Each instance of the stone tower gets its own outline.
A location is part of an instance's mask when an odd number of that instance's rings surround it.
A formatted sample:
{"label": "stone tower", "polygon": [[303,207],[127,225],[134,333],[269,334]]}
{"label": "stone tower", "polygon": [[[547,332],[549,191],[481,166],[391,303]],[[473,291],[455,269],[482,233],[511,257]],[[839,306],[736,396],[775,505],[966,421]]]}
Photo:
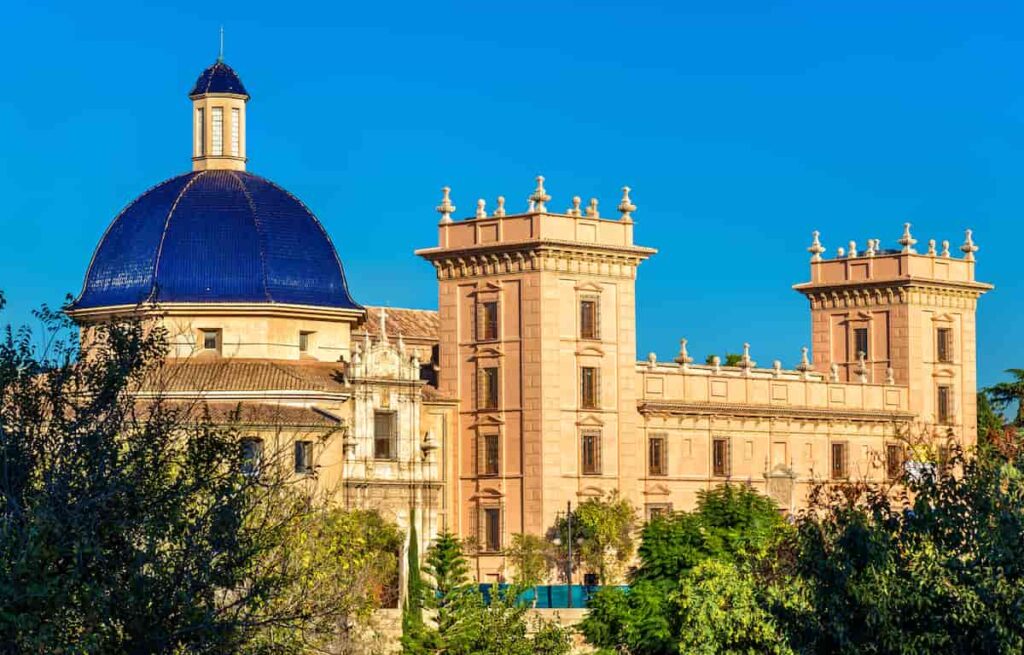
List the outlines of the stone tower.
{"label": "stone tower", "polygon": [[474,218],[455,221],[447,187],[440,205],[439,246],[416,252],[435,266],[439,283],[440,353],[439,387],[442,393],[459,398],[459,433],[451,458],[455,467],[452,530],[480,542],[479,579],[493,579],[504,567],[499,552],[515,533],[544,534],[567,505],[616,488],[639,505],[637,482],[643,463],[643,445],[639,439],[636,384],[635,279],[638,265],[656,251],[633,245],[632,203],[625,188],[617,219],[600,217],[595,199],[584,209],[578,196],[564,213],[550,212],[543,178],[539,177],[525,213],[507,214],[502,197],[490,215],[480,199]]}
{"label": "stone tower", "polygon": [[908,388],[909,408],[925,426],[950,426],[964,445],[976,444],[976,342],[975,313],[977,298],[994,287],[975,280],[975,246],[969,229],[959,257],[952,257],[947,240],[938,247],[932,239],[925,253],[918,253],[907,223],[897,249],[882,250],[878,239],[870,239],[862,252],[852,240],[834,259],[826,259],[816,231],[811,248],[811,281],[793,287],[808,298],[811,308],[813,360],[815,369],[840,382],[892,383]]}

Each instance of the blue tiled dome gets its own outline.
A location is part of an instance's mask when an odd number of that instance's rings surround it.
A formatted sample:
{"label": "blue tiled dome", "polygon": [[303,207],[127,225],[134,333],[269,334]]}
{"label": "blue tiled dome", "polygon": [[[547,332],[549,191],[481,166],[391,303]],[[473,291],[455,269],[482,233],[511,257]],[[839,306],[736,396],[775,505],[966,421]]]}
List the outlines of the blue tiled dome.
{"label": "blue tiled dome", "polygon": [[201,73],[189,95],[190,97],[209,93],[227,93],[243,95],[248,95],[243,83],[233,69],[221,61],[217,61],[214,65],[210,66]]}
{"label": "blue tiled dome", "polygon": [[266,179],[240,171],[210,170],[181,174],[154,187],[127,206],[111,223],[96,249],[75,309],[155,302],[187,302],[280,303],[339,308],[359,308],[349,294],[341,263],[329,237],[317,219],[296,197]]}

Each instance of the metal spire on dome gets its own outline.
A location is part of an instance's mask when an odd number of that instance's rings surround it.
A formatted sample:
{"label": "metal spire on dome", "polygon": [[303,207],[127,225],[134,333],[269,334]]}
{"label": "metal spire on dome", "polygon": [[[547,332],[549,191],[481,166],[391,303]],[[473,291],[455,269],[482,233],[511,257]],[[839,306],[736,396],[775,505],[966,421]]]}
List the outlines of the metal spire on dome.
{"label": "metal spire on dome", "polygon": [[219,45],[219,52],[217,60],[218,63],[222,63],[224,58],[224,30],[223,26],[220,26],[219,34],[220,38]]}

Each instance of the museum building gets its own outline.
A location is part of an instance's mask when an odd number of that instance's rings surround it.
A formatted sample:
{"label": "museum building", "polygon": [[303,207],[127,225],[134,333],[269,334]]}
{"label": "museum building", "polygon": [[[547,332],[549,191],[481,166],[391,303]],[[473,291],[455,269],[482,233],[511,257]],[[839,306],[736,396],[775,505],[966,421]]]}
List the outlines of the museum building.
{"label": "museum building", "polygon": [[613,216],[603,216],[596,201],[574,197],[565,211],[553,211],[541,176],[523,212],[508,209],[500,196],[492,212],[478,199],[474,215],[459,219],[448,188],[442,192],[437,244],[415,252],[433,266],[438,282],[437,310],[361,306],[352,296],[333,241],[312,211],[280,186],[247,171],[246,108],[250,95],[236,73],[220,59],[202,73],[191,91],[192,170],[151,187],[117,214],[98,244],[70,313],[87,334],[90,325],[133,314],[165,327],[171,343],[168,360],[142,394],[203,404],[216,417],[239,412],[245,447],[254,458],[269,448],[287,451],[296,477],[346,507],[375,508],[407,530],[414,516],[423,547],[443,528],[475,541],[477,575],[482,582],[505,577],[503,550],[514,533],[545,534],[566,507],[616,490],[646,516],[694,507],[698,491],[731,481],[753,485],[790,512],[801,507],[812,484],[837,480],[881,480],[899,474],[907,458],[922,455],[907,444],[932,444],[937,457],[950,437],[967,446],[976,443],[976,301],[992,286],[975,280],[975,246],[969,229],[955,256],[947,240],[919,249],[908,224],[892,249],[871,237],[860,250],[853,241],[830,258],[814,232],[808,281],[794,286],[810,303],[810,344],[796,369],[756,364],[747,345],[738,361],[694,363],[682,339],[678,358],[665,362],[637,353],[635,283],[638,269],[656,250],[634,244],[634,206],[626,187]]}

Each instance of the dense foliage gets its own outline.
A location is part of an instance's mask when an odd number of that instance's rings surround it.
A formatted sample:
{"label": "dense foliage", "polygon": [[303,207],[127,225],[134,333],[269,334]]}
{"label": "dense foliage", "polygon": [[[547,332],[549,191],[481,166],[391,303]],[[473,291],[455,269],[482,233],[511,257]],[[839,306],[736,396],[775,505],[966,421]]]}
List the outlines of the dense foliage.
{"label": "dense foliage", "polygon": [[597,575],[599,585],[615,583],[633,557],[635,551],[634,534],[638,522],[636,510],[631,503],[613,491],[604,497],[590,498],[577,506],[571,513],[571,539],[569,516],[562,516],[550,532],[560,546],[557,550],[558,570],[566,570],[570,541],[572,545],[573,568],[582,568]]}
{"label": "dense foliage", "polygon": [[823,484],[813,491],[810,508],[797,517],[792,527],[782,521],[768,501],[749,490],[727,486],[704,494],[696,511],[654,520],[644,528],[640,559],[630,591],[604,590],[593,600],[591,614],[580,626],[590,642],[606,653],[661,654],[689,653],[912,654],[1024,653],[1024,443],[1013,428],[992,431],[988,448],[978,456],[965,457],[955,445],[941,459],[921,460],[908,467],[899,486],[861,483]]}
{"label": "dense foliage", "polygon": [[463,551],[463,545],[453,534],[442,533],[428,551],[424,571],[425,605],[430,609],[427,613],[432,626],[415,633],[403,634],[403,653],[410,654],[430,653],[440,655],[565,655],[571,650],[568,632],[552,623],[528,617],[528,607],[516,601],[521,587],[512,587],[501,590],[493,588],[487,600],[470,578],[468,564]]}
{"label": "dense foliage", "polygon": [[[735,571],[762,556],[779,542],[788,529],[771,500],[744,486],[728,485],[699,494],[697,510],[658,517],[647,523],[642,532],[642,543],[638,552],[640,564],[632,573],[630,591],[611,588],[600,590],[590,604],[591,612],[580,626],[589,642],[610,652],[673,654],[703,647],[707,631],[718,629],[711,625],[694,625],[695,620],[719,621],[706,600],[700,613],[687,604],[697,601],[690,597],[691,591],[707,588],[709,578],[721,574],[723,566]],[[727,608],[733,600],[723,596],[718,600]],[[744,625],[750,619],[735,617],[738,625]],[[722,642],[723,652],[730,652]]]}
{"label": "dense foliage", "polygon": [[95,327],[82,352],[63,315],[44,311],[39,314],[47,330],[39,340],[27,330],[8,330],[0,342],[0,652],[13,653],[291,653],[328,645],[356,619],[371,609],[382,591],[372,582],[393,579],[397,571],[398,531],[371,515],[330,510],[290,481],[276,452],[266,452],[258,463],[244,457],[236,423],[214,425],[201,407],[137,396],[142,381],[165,357],[164,333],[133,321]]}

